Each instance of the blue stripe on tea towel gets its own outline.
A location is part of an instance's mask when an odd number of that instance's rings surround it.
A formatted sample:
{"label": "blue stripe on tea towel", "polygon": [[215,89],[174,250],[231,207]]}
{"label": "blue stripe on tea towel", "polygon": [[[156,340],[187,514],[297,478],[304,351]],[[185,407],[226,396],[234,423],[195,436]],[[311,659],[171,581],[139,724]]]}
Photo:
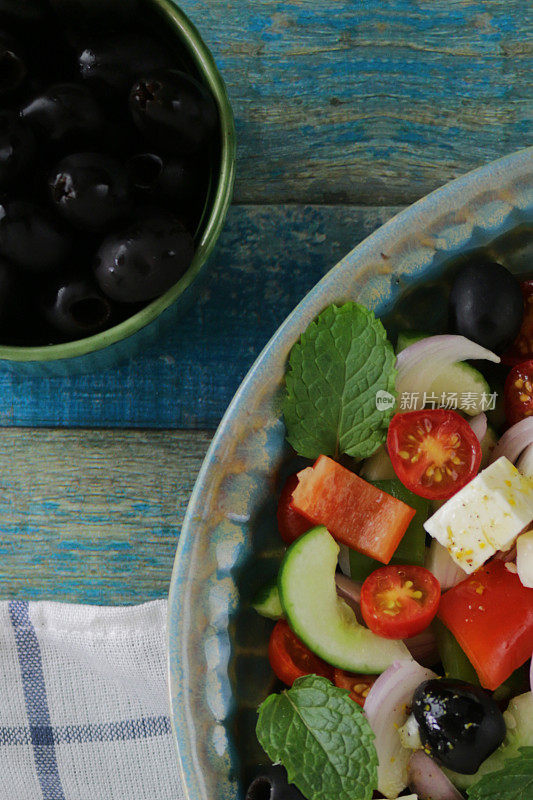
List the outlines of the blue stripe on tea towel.
{"label": "blue stripe on tea towel", "polygon": [[[128,741],[170,735],[171,731],[170,719],[166,715],[157,717],[148,717],[109,723],[57,726],[50,727],[54,745],[77,743]],[[0,727],[0,746],[32,744],[35,737],[35,730],[32,738],[32,729],[28,726],[13,726],[11,727]]]}
{"label": "blue stripe on tea towel", "polygon": [[65,800],[57,763],[53,732],[51,724],[42,664],[41,651],[35,630],[29,616],[29,604],[23,601],[10,601],[9,606],[9,613],[15,636],[29,726],[30,739],[33,749],[35,765],[44,800]]}

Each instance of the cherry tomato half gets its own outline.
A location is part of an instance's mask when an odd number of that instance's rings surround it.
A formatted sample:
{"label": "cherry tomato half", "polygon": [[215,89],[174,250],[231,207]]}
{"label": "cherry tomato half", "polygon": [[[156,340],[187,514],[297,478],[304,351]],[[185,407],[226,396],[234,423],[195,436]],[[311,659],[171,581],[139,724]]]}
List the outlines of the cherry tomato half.
{"label": "cherry tomato half", "polygon": [[387,445],[396,475],[406,487],[419,496],[430,499],[448,499],[471,480],[478,472],[482,457],[481,446],[470,425],[456,412],[440,409],[398,413],[392,419],[388,430]]}
{"label": "cherry tomato half", "polygon": [[508,422],[512,425],[533,414],[533,360],[529,360],[515,366],[510,372],[506,379],[504,393],[505,414]]}
{"label": "cherry tomato half", "polygon": [[270,638],[268,652],[271,666],[278,679],[290,687],[297,678],[312,674],[322,676],[333,680],[333,668],[309,650],[292,631],[285,620],[279,620],[274,627]]}
{"label": "cherry tomato half", "polygon": [[406,566],[388,565],[375,570],[364,582],[361,591],[361,612],[367,626],[375,633],[386,638],[404,639],[420,633],[428,627],[438,610],[441,592],[438,580],[424,567],[410,565]]}
{"label": "cherry tomato half", "polygon": [[311,528],[313,524],[291,506],[292,496],[293,492],[298,484],[298,479],[297,474],[290,475],[284,485],[278,503],[277,514],[278,528],[281,536],[286,543],[290,544]]}
{"label": "cherry tomato half", "polygon": [[533,279],[520,283],[524,300],[524,314],[520,332],[515,340],[502,357],[502,363],[512,366],[527,360],[533,359]]}
{"label": "cherry tomato half", "polygon": [[367,696],[378,675],[356,674],[344,671],[339,669],[334,669],[334,682],[337,687],[349,690],[351,699],[363,707]]}

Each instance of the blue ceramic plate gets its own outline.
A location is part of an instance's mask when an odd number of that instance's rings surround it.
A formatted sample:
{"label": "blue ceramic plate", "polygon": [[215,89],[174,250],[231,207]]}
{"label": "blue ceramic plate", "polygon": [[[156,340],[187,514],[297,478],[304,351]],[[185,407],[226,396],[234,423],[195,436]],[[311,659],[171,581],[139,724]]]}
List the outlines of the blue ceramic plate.
{"label": "blue ceramic plate", "polygon": [[233,400],[210,447],[191,498],[180,539],[170,591],[169,620],[169,676],[173,723],[188,800],[242,800],[245,776],[261,757],[254,733],[257,705],[274,686],[265,653],[271,623],[253,614],[248,605],[251,594],[263,580],[275,574],[282,551],[275,523],[276,484],[287,470],[295,467],[294,459],[284,441],[284,428],[280,413],[280,396],[286,359],[293,343],[327,304],[355,298],[393,323],[431,313],[433,330],[445,316],[446,303],[444,275],[450,262],[480,247],[518,273],[532,268],[531,249],[533,226],[533,147],[506,157],[450,183],[399,214],[351,252],[319,282],[282,325],[257,360]]}

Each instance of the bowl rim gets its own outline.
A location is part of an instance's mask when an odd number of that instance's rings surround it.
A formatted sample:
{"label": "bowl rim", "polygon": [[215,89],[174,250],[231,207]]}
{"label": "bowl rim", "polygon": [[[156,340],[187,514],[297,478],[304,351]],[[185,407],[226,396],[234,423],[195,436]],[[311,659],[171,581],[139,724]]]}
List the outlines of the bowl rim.
{"label": "bowl rim", "polygon": [[12,362],[45,362],[74,358],[98,351],[128,338],[155,320],[185,292],[198,276],[202,267],[212,253],[224,224],[232,197],[235,178],[236,140],[235,122],[225,83],[212,55],[196,27],[182,10],[171,0],[146,0],[164,17],[170,21],[174,32],[185,44],[189,55],[214,96],[219,112],[220,138],[220,164],[218,182],[208,218],[189,269],[169,290],[127,319],[111,328],[93,335],[69,342],[51,345],[29,346],[0,345],[0,359]]}
{"label": "bowl rim", "polygon": [[[529,184],[533,184],[533,147],[528,147],[481,166],[451,181],[399,212],[357,246],[325,275],[304,297],[283,322],[257,357],[234,396],[216,431],[205,456],[190,498],[180,534],[170,583],[167,618],[167,671],[172,729],[178,755],[178,762],[186,800],[200,800],[203,780],[192,739],[195,729],[186,693],[186,677],[189,671],[187,661],[189,611],[187,607],[187,596],[191,583],[189,564],[190,556],[194,554],[195,532],[201,529],[202,513],[212,500],[211,494],[216,492],[207,480],[212,469],[225,460],[228,438],[235,434],[235,423],[258,388],[261,373],[276,352],[295,340],[326,304],[337,301],[335,277],[357,256],[359,262],[376,253],[385,253],[392,240],[412,237],[415,231],[424,231],[440,222],[443,229],[450,219],[450,208],[455,212],[474,206],[474,213],[486,208],[487,230],[492,231],[491,203],[495,198],[502,203],[509,202],[508,186],[520,186],[529,170]],[[195,786],[195,794],[190,790],[193,782]],[[177,666],[184,663],[183,672]]]}

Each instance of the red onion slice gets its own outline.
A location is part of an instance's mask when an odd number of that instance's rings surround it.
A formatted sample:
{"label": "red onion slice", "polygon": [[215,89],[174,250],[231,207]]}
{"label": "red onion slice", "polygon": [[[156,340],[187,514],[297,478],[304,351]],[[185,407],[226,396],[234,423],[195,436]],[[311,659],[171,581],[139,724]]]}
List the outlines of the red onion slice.
{"label": "red onion slice", "polygon": [[420,800],[463,800],[463,797],[450,780],[435,762],[420,749],[411,756],[408,767],[408,780],[409,788],[417,794]]}
{"label": "red onion slice", "polygon": [[411,752],[402,746],[399,730],[407,720],[414,692],[423,681],[436,677],[436,674],[413,661],[396,661],[376,680],[365,701],[364,710],[375,736],[375,744],[379,760],[378,773],[378,790],[388,797],[397,797],[407,784],[408,780],[407,770]]}
{"label": "red onion slice", "polygon": [[493,451],[489,462],[492,463],[501,457],[506,457],[510,462],[514,464],[523,451],[530,445],[533,444],[533,417],[527,417],[509,428],[500,439]]}
{"label": "red onion slice", "polygon": [[436,638],[432,628],[428,628],[417,635],[404,640],[405,643],[414,660],[423,666],[428,667],[433,666],[439,662],[440,658]]}
{"label": "red onion slice", "polygon": [[398,354],[396,365],[398,372],[396,383],[396,391],[401,398],[402,393],[419,394],[419,400],[416,407],[422,407],[422,400],[424,392],[429,392],[432,384],[435,380],[446,367],[456,362],[471,359],[483,359],[499,363],[500,359],[497,355],[464,337],[457,335],[439,335],[423,339],[409,346]]}
{"label": "red onion slice", "polygon": [[439,543],[436,539],[433,539],[429,548],[426,552],[425,567],[436,577],[440,584],[443,592],[452,588],[466,578],[467,574],[457,565],[445,547]]}
{"label": "red onion slice", "polygon": [[518,460],[516,464],[517,468],[525,475],[533,479],[533,444],[529,444],[525,449]]}
{"label": "red onion slice", "polygon": [[516,542],[509,550],[505,551],[499,551],[495,554],[494,559],[503,561],[505,563],[516,562],[517,551],[516,546]]}
{"label": "red onion slice", "polygon": [[487,432],[488,424],[486,414],[483,412],[469,419],[470,428],[471,427],[477,438],[480,443],[482,442]]}
{"label": "red onion slice", "polygon": [[337,594],[353,611],[359,624],[365,625],[361,612],[360,603],[362,583],[353,580],[340,573],[336,573],[335,577]]}
{"label": "red onion slice", "polygon": [[350,578],[351,574],[350,561],[350,550],[346,545],[339,543],[339,551],[338,564],[341,571],[344,575]]}

